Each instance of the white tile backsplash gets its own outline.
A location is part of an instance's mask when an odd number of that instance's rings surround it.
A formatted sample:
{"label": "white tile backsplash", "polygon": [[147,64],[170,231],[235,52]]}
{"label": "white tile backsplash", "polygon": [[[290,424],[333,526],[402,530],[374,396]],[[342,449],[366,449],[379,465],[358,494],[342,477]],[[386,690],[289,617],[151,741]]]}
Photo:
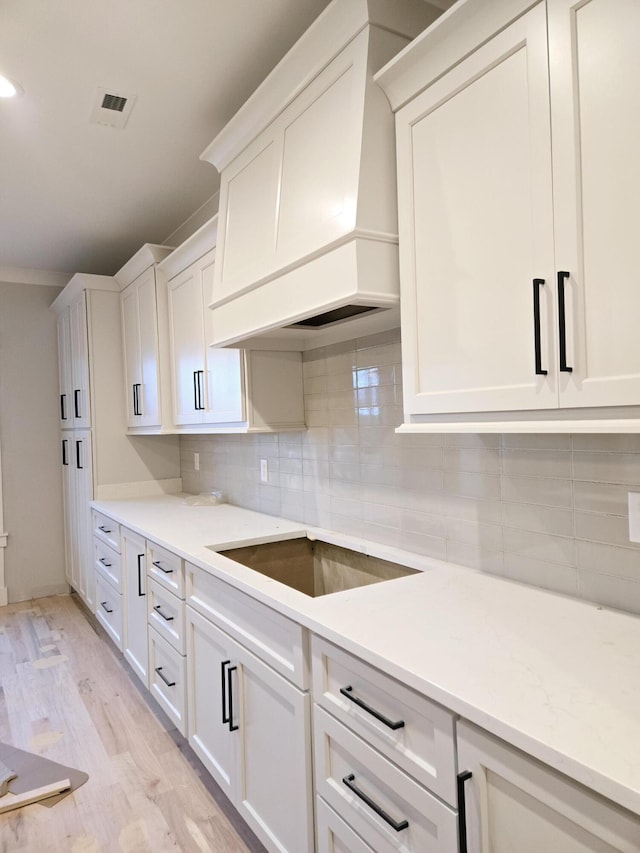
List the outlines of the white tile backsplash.
{"label": "white tile backsplash", "polygon": [[[386,332],[371,338],[310,351],[303,355],[307,431],[274,434],[181,437],[181,463],[184,489],[195,493],[220,488],[233,504],[378,541],[603,604],[640,613],[640,547],[628,541],[627,490],[640,490],[640,435],[592,435],[395,434],[402,418],[399,332]],[[269,460],[269,483],[259,483],[259,459]],[[200,472],[193,469],[193,451],[200,453]]]}

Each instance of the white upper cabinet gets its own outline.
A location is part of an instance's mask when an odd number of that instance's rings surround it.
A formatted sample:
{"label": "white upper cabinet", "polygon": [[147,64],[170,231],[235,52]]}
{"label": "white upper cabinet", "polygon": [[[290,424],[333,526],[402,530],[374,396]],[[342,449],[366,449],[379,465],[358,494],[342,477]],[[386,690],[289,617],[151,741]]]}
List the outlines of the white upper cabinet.
{"label": "white upper cabinet", "polygon": [[91,424],[91,414],[89,388],[88,346],[87,337],[87,316],[85,295],[82,291],[58,314],[57,322],[59,357],[60,402],[60,423],[62,428],[88,428]]}
{"label": "white upper cabinet", "polygon": [[457,5],[376,76],[396,111],[405,430],[570,431],[634,431],[640,429],[640,343],[632,325],[640,300],[633,273],[634,218],[630,206],[640,187],[634,150],[640,134],[639,58],[631,34],[640,31],[640,6],[632,0],[549,0],[540,3],[468,0]]}
{"label": "white upper cabinet", "polygon": [[217,217],[214,217],[165,260],[160,266],[169,279],[167,284],[173,409],[172,416],[177,429],[198,432],[239,432],[299,429],[304,427],[301,355],[296,352],[247,352],[237,349],[218,349],[211,346],[214,318],[208,306],[211,298],[216,260]]}
{"label": "white upper cabinet", "polygon": [[169,399],[170,393],[167,351],[166,294],[162,289],[166,284],[155,266],[173,250],[168,247],[145,244],[114,277],[122,289],[121,301],[127,418],[128,427],[133,432],[157,432],[170,430],[173,425],[168,414],[170,410]]}
{"label": "white upper cabinet", "polygon": [[242,343],[253,348],[307,348],[398,325],[397,230],[393,117],[387,102],[373,82],[371,75],[440,14],[441,9],[415,0],[382,0],[374,5],[361,0],[334,0],[201,156],[221,171],[219,243],[211,302],[214,317],[213,344],[222,345]]}

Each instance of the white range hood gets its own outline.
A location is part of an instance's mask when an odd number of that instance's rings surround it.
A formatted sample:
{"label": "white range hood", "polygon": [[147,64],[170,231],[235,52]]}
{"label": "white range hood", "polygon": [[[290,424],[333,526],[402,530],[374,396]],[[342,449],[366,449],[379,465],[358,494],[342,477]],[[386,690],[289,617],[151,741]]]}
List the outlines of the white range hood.
{"label": "white range hood", "polygon": [[278,65],[201,156],[221,171],[219,231],[212,301],[214,345],[253,348],[307,349],[399,326],[399,286],[394,117],[384,95],[372,75],[440,14],[446,2],[434,6],[421,0],[334,0]]}

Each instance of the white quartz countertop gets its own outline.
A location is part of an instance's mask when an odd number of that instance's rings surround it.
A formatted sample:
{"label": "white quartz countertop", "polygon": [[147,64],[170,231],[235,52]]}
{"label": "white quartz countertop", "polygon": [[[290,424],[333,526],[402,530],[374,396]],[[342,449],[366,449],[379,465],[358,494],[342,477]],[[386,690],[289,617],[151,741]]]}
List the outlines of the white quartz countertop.
{"label": "white quartz countertop", "polygon": [[[208,507],[186,506],[183,495],[95,502],[94,508],[226,581],[411,686],[465,718],[640,815],[640,618],[454,565],[228,505]],[[303,535],[307,530],[320,538],[424,570],[407,577],[313,599],[222,556],[206,546],[222,549]]]}

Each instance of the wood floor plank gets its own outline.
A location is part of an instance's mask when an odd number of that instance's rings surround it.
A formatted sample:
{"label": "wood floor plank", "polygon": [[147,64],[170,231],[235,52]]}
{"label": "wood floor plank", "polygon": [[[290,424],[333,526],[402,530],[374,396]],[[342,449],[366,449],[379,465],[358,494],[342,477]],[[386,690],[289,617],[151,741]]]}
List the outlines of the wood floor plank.
{"label": "wood floor plank", "polygon": [[264,853],[263,847],[239,817],[183,739],[145,691],[99,625],[71,596],[57,596],[0,608],[0,739],[88,773],[90,781],[50,808],[38,803],[0,816],[0,853],[111,853]]}

